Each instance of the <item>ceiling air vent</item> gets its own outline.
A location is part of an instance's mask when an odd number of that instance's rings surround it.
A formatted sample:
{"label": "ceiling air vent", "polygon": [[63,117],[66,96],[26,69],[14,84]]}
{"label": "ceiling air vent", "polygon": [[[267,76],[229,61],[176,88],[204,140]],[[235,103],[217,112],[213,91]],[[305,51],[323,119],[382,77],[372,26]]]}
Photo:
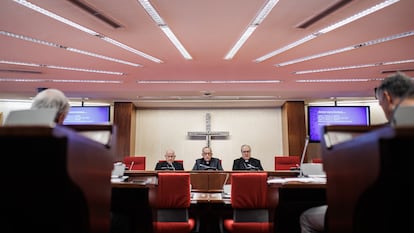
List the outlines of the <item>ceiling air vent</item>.
{"label": "ceiling air vent", "polygon": [[100,12],[92,7],[83,2],[79,0],[68,0],[68,1],[84,10],[93,16],[106,23],[116,29],[121,27],[121,25],[116,22],[108,17],[104,15]]}
{"label": "ceiling air vent", "polygon": [[306,29],[306,28],[320,20],[330,14],[342,7],[352,1],[353,0],[341,0],[327,8],[318,14],[303,22],[297,26],[297,28]]}

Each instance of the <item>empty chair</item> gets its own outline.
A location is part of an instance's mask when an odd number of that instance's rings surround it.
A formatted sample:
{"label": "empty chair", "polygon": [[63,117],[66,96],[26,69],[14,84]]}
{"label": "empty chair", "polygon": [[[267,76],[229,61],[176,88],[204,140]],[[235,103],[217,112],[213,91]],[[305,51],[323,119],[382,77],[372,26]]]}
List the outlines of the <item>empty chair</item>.
{"label": "empty chair", "polygon": [[265,172],[253,173],[233,173],[231,176],[231,203],[233,210],[233,219],[224,219],[223,224],[224,228],[229,232],[246,233],[267,233],[274,232],[274,225],[273,225],[275,209],[278,203],[277,189],[268,187],[267,180],[267,173]]}
{"label": "empty chair", "polygon": [[300,158],[301,157],[292,155],[293,156],[275,156],[274,159],[275,165],[274,163],[275,170],[289,170],[292,168],[298,168],[300,163]]}
{"label": "empty chair", "polygon": [[145,170],[146,168],[146,157],[144,156],[126,156],[128,157],[124,157],[124,161],[127,170]]}
{"label": "empty chair", "polygon": [[149,198],[151,207],[153,212],[153,233],[187,233],[192,231],[195,226],[195,220],[189,217],[188,209],[190,206],[191,201],[190,184],[190,173],[179,173],[167,172],[158,174],[158,185],[150,190]]}

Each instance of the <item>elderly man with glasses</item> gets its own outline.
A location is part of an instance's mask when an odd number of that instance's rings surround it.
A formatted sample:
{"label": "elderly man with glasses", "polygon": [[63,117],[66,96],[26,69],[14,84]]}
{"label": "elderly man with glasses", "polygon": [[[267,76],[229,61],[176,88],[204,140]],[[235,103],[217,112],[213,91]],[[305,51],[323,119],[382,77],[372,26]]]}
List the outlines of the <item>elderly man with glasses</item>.
{"label": "elderly man with glasses", "polygon": [[217,158],[213,158],[213,153],[211,148],[206,146],[207,147],[203,147],[202,152],[202,158],[196,160],[192,170],[223,170],[221,162],[221,160]]}
{"label": "elderly man with glasses", "polygon": [[251,157],[251,147],[248,145],[242,145],[241,148],[241,154],[242,154],[240,158],[234,160],[232,170],[253,170],[262,171],[264,170],[261,164],[261,160]]}
{"label": "elderly man with glasses", "polygon": [[175,161],[176,155],[175,156],[175,151],[171,149],[168,149],[165,154],[165,161],[159,161],[156,165],[155,170],[184,170],[183,164],[179,162]]}

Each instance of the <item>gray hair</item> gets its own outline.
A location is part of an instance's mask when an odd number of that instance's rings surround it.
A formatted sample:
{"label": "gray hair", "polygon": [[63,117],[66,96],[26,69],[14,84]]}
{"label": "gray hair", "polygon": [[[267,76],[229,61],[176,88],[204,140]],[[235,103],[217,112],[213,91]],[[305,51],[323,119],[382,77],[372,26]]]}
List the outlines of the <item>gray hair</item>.
{"label": "gray hair", "polygon": [[65,117],[68,112],[69,112],[70,106],[69,101],[63,92],[59,90],[55,89],[47,89],[38,93],[34,98],[30,109],[55,108],[57,111],[55,119],[56,121],[59,117],[62,113]]}

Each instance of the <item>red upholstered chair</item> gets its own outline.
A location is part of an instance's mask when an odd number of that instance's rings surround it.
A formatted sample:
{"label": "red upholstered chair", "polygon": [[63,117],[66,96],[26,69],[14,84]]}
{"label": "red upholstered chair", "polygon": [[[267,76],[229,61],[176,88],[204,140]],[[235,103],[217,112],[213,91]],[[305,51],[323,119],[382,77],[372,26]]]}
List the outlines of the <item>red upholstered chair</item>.
{"label": "red upholstered chair", "polygon": [[270,188],[267,183],[267,178],[268,176],[266,172],[259,172],[255,173],[248,172],[244,173],[233,173],[231,176],[231,203],[233,210],[233,219],[224,219],[223,223],[224,229],[231,233],[274,233],[274,215],[275,209],[278,203],[278,195],[277,188]]}
{"label": "red upholstered chair", "polygon": [[129,157],[124,157],[124,161],[123,162],[125,163],[127,171],[128,170],[145,170],[146,168],[146,157],[144,156],[127,156]]}
{"label": "red upholstered chair", "polygon": [[[183,164],[183,160],[173,160],[176,162]],[[159,160],[159,162],[164,162],[167,160]]]}
{"label": "red upholstered chair", "polygon": [[165,173],[158,173],[158,185],[150,190],[149,198],[151,207],[153,211],[153,233],[189,233],[195,228],[195,220],[189,217],[188,209],[190,206],[191,199],[190,186],[190,173],[177,173],[167,172]]}
{"label": "red upholstered chair", "polygon": [[312,161],[312,163],[322,163],[322,159],[320,158],[313,158]]}
{"label": "red upholstered chair", "polygon": [[292,168],[298,168],[300,163],[300,158],[301,157],[292,155],[293,156],[275,156],[274,159],[275,165],[274,163],[275,170],[289,170]]}

